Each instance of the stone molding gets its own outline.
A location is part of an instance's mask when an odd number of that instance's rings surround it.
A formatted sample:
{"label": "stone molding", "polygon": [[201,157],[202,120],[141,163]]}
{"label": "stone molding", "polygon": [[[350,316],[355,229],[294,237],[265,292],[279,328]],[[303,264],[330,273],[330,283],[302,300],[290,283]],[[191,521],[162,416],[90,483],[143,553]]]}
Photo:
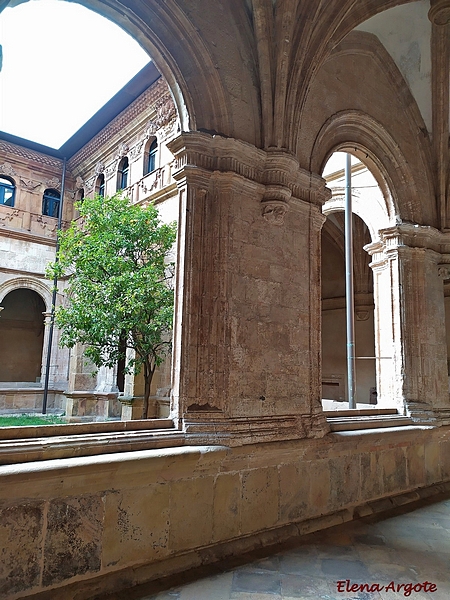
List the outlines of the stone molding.
{"label": "stone molding", "polygon": [[182,134],[168,143],[168,148],[175,155],[174,177],[180,179],[182,170],[195,168],[210,172],[230,172],[265,186],[262,201],[262,213],[269,222],[278,222],[283,218],[292,197],[314,204],[321,205],[330,197],[331,193],[325,185],[325,180],[318,175],[301,168],[296,157],[289,152],[276,149],[262,150],[245,142],[219,135],[212,135],[201,132],[189,132]]}
{"label": "stone molding", "polygon": [[0,141],[0,153],[8,153],[26,160],[27,161],[33,161],[45,165],[49,167],[56,168],[60,171],[62,170],[62,159],[55,158],[45,154],[40,153],[36,151],[1,140]]}
{"label": "stone molding", "polygon": [[47,311],[51,306],[51,300],[52,296],[50,286],[52,284],[47,285],[40,281],[30,277],[15,277],[5,282],[0,285],[0,302],[4,299],[6,295],[15,290],[20,289],[30,289],[36,292],[44,301]]}

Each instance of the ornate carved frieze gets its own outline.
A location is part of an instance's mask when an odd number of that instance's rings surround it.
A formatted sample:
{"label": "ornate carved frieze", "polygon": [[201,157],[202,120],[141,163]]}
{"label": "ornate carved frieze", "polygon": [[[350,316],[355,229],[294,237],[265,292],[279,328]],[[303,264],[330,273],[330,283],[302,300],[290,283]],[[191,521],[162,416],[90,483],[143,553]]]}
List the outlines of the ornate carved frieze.
{"label": "ornate carved frieze", "polygon": [[320,206],[331,196],[331,192],[326,186],[323,178],[301,168],[296,157],[291,154],[277,150],[264,151],[244,142],[218,135],[212,135],[201,132],[191,132],[182,134],[168,143],[168,147],[175,157],[173,175],[175,179],[183,178],[183,170],[193,167],[209,171],[232,172],[254,182],[265,185],[265,190],[262,200],[262,216],[270,222],[282,223],[283,215],[288,208],[290,202],[295,198]]}
{"label": "ornate carved frieze", "polygon": [[118,159],[116,159],[107,166],[106,165],[105,172],[105,176],[108,180],[109,179],[114,176],[117,172],[118,163]]}
{"label": "ornate carved frieze", "polygon": [[60,189],[61,185],[61,181],[56,176],[45,181],[45,184],[47,188],[52,188],[58,190]]}
{"label": "ornate carved frieze", "polygon": [[20,176],[20,181],[21,185],[31,191],[32,191],[38,188],[42,185],[41,182],[30,179],[24,179]]}
{"label": "ornate carved frieze", "polygon": [[49,219],[42,215],[34,215],[36,221],[40,226],[43,230],[46,230],[50,232],[56,232],[57,228],[57,221],[58,220],[54,219],[49,220]]}
{"label": "ornate carved frieze", "polygon": [[146,178],[142,180],[139,185],[145,194],[149,193],[153,191],[162,187],[163,173],[163,168],[160,168],[152,174],[154,176],[151,178]]}
{"label": "ornate carved frieze", "polygon": [[99,175],[105,171],[105,165],[100,161],[99,160],[96,164],[95,169],[94,171],[96,175]]}
{"label": "ornate carved frieze", "polygon": [[84,190],[85,194],[87,194],[91,192],[94,188],[96,179],[97,179],[97,175],[94,175],[84,181]]}
{"label": "ornate carved frieze", "polygon": [[127,143],[123,142],[119,144],[115,157],[116,159],[120,159],[124,157],[128,154],[129,149],[129,145]]}
{"label": "ornate carved frieze", "polygon": [[14,169],[10,163],[5,161],[3,164],[0,164],[0,175],[4,175],[13,177],[17,175],[16,171]]}
{"label": "ornate carved frieze", "polygon": [[177,115],[175,106],[170,95],[166,95],[158,100],[155,104],[156,115],[148,121],[144,134],[147,138],[154,135],[160,129],[174,122]]}
{"label": "ornate carved frieze", "polygon": [[145,141],[146,140],[142,139],[130,149],[129,154],[130,159],[133,161],[137,159],[141,155],[144,145]]}
{"label": "ornate carved frieze", "polygon": [[14,209],[12,210],[5,212],[7,213],[2,213],[0,216],[0,225],[3,226],[7,226],[7,222],[11,222],[12,220],[20,215],[20,213],[18,209]]}

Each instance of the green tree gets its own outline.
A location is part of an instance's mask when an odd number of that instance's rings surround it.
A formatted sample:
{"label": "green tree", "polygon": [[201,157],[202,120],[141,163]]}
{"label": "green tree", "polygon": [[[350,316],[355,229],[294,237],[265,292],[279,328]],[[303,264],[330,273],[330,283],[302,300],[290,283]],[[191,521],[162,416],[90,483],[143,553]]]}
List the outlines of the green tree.
{"label": "green tree", "polygon": [[[173,280],[174,263],[167,261],[176,237],[176,224],[162,224],[156,208],[152,205],[144,208],[117,194],[111,197],[87,198],[76,205],[81,217],[65,231],[60,233],[57,260],[48,266],[47,275],[52,278],[68,275],[67,305],[56,309],[55,324],[61,331],[61,346],[73,347],[78,341],[86,346],[85,354],[97,366],[115,367],[120,359],[126,360],[125,372],[138,374],[143,368],[145,385],[143,418],[147,418],[151,382],[156,368],[170,351],[174,301]],[[126,355],[127,348],[135,352],[131,361]]]}

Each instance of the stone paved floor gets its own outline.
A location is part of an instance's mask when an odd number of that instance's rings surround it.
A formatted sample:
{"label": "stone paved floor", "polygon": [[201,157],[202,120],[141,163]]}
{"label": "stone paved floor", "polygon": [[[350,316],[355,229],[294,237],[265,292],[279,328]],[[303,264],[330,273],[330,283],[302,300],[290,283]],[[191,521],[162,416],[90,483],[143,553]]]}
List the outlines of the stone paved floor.
{"label": "stone paved floor", "polygon": [[[292,543],[264,557],[247,556],[248,563],[232,567],[230,562],[211,567],[215,573],[192,580],[193,574],[170,590],[157,593],[144,585],[111,597],[118,600],[296,600],[391,600],[432,598],[436,600],[450,600],[450,502],[448,498],[435,502],[426,502],[414,510],[405,508],[386,518],[373,517],[305,536],[294,546]],[[372,586],[372,591],[356,589],[351,590],[351,586],[365,584]],[[341,585],[342,593],[338,589],[337,581],[345,581]],[[409,592],[408,583],[417,586]],[[397,585],[406,585],[397,591]],[[380,591],[375,591],[377,583]],[[425,589],[423,583],[429,582]]]}

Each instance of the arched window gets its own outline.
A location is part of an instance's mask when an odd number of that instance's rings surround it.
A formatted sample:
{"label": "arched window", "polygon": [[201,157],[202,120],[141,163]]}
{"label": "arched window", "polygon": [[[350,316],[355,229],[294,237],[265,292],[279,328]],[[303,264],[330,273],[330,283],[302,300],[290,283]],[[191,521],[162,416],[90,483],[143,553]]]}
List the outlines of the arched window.
{"label": "arched window", "polygon": [[15,186],[14,181],[6,177],[0,176],[0,205],[8,206],[12,207],[14,206],[15,192]]}
{"label": "arched window", "polygon": [[156,159],[158,148],[158,144],[156,138],[152,142],[148,142],[148,145],[145,152],[144,163],[144,175],[148,174],[152,172],[156,169]]}
{"label": "arched window", "polygon": [[101,173],[97,178],[95,186],[95,193],[99,196],[104,197],[105,195],[105,177],[103,173]]}
{"label": "arched window", "polygon": [[117,190],[124,189],[128,186],[129,164],[128,158],[124,157],[119,164],[118,172],[117,185]]}
{"label": "arched window", "polygon": [[58,218],[59,214],[60,200],[60,196],[59,192],[53,189],[46,189],[43,196],[42,214],[48,216]]}

